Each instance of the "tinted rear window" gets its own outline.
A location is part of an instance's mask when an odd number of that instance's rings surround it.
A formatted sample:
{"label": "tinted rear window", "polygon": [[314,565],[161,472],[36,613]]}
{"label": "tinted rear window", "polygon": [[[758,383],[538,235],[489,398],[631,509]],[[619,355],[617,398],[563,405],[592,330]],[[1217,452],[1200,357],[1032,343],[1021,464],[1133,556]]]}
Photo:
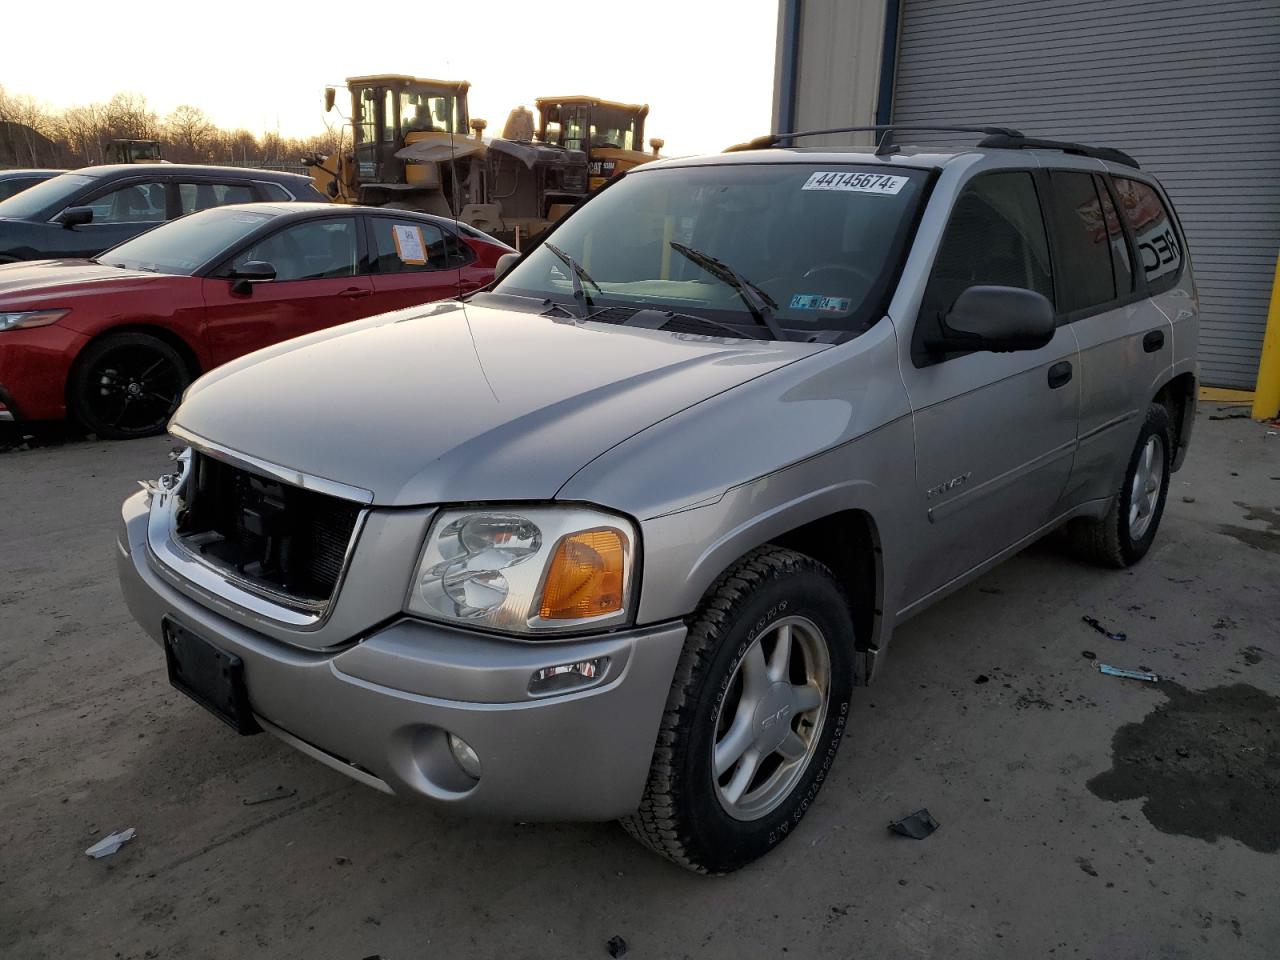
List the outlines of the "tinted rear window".
{"label": "tinted rear window", "polygon": [[1182,248],[1169,211],[1154,188],[1143,182],[1117,176],[1114,181],[1120,208],[1133,234],[1139,257],[1148,284],[1158,290],[1171,285],[1181,270],[1183,258]]}
{"label": "tinted rear window", "polygon": [[1053,225],[1058,263],[1062,272],[1057,285],[1059,310],[1065,313],[1092,308],[1116,299],[1112,261],[1101,201],[1092,174],[1054,170],[1050,175],[1051,188],[1049,202],[1053,210]]}

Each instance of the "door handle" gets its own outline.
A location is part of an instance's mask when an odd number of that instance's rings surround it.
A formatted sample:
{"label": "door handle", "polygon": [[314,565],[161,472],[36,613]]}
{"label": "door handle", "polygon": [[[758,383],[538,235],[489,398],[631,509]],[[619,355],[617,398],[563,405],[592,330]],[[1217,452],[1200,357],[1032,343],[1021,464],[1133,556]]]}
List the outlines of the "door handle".
{"label": "door handle", "polygon": [[345,298],[352,299],[356,299],[373,295],[370,289],[355,288],[354,287],[341,291],[339,295]]}
{"label": "door handle", "polygon": [[1144,352],[1151,353],[1158,351],[1163,347],[1165,340],[1164,332],[1160,330],[1152,330],[1145,335],[1143,339],[1143,348]]}
{"label": "door handle", "polygon": [[1067,384],[1072,378],[1073,372],[1072,364],[1068,361],[1061,361],[1050,366],[1048,369],[1047,381],[1050,388],[1055,389]]}

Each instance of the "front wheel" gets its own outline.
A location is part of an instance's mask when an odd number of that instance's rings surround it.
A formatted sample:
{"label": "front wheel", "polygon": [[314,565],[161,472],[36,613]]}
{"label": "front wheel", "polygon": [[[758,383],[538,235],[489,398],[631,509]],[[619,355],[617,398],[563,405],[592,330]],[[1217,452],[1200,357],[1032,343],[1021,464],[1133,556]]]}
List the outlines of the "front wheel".
{"label": "front wheel", "polygon": [[173,346],[149,334],[133,331],[108,335],[89,345],[78,358],[71,377],[69,398],[72,415],[88,430],[105,439],[126,439],[162,433],[191,379],[186,362]]}
{"label": "front wheel", "polygon": [[695,617],[673,682],[640,810],[622,822],[631,836],[678,864],[699,872],[726,873],[754,861],[786,837],[804,816],[826,778],[847,724],[853,677],[854,633],[848,603],[830,572],[811,558],[787,549],[766,546],[750,554],[717,582]]}

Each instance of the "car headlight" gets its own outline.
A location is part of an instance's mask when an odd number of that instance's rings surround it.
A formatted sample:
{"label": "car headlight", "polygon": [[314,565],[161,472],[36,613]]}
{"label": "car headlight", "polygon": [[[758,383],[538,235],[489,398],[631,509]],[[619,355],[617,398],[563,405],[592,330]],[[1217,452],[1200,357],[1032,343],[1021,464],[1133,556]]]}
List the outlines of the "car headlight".
{"label": "car headlight", "polygon": [[55,323],[70,311],[66,309],[32,311],[22,312],[0,312],[0,332],[11,330],[47,326]]}
{"label": "car headlight", "polygon": [[636,546],[635,525],[619,516],[581,507],[511,507],[441,511],[434,519],[411,587],[407,611],[425,618],[510,633],[541,634],[605,627],[625,622],[631,614],[631,592]]}

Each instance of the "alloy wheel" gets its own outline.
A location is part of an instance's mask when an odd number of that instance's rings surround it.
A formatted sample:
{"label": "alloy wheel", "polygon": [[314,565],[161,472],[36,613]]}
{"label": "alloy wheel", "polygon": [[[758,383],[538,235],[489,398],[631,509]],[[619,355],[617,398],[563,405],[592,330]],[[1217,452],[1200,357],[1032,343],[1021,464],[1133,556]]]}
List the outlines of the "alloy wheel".
{"label": "alloy wheel", "polygon": [[1129,532],[1131,541],[1141,541],[1151,524],[1164,482],[1164,448],[1162,438],[1157,434],[1151,434],[1144,445],[1135,469],[1129,497]]}

